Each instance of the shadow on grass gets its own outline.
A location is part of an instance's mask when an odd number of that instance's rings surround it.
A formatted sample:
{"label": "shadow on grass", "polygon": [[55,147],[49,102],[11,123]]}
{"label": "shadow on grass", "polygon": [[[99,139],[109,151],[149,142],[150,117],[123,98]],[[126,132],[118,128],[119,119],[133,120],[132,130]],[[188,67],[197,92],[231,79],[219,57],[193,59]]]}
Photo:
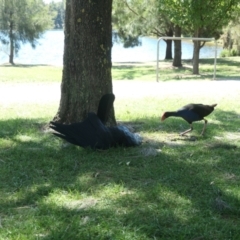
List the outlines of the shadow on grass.
{"label": "shadow on grass", "polygon": [[[192,66],[190,66],[191,60],[183,60],[183,66],[181,67],[173,67],[172,64],[172,60],[165,60],[159,62],[159,73],[160,81],[179,80],[196,80],[208,78],[212,78],[212,74],[193,75],[192,72]],[[126,80],[124,79],[132,80],[142,78],[145,76],[154,76],[155,79],[156,77],[156,63],[152,63],[152,65],[146,65],[145,63],[135,62],[131,62],[127,63],[123,63],[125,64],[117,63],[120,65],[113,65],[112,70],[117,71],[116,78],[114,75],[114,79],[115,79]],[[163,74],[165,79],[161,79],[161,74]]]}
{"label": "shadow on grass", "polygon": [[[239,67],[240,63],[240,61],[234,61],[234,58],[218,58],[217,61],[217,65],[221,66],[222,65],[227,65],[225,66],[230,65],[228,66],[232,67],[230,66]],[[200,63],[204,65],[205,64],[209,64],[213,63],[213,59],[203,59],[201,60],[200,58]]]}
{"label": "shadow on grass", "polygon": [[[171,61],[159,61],[159,81],[182,80],[212,80],[214,76],[214,59],[200,59],[199,64],[199,74],[197,75],[192,74],[192,60],[186,59],[182,60],[183,67],[173,67]],[[151,65],[147,65],[143,63],[128,63],[116,65],[112,67],[114,73],[113,78],[116,79],[129,79],[127,80],[139,79],[150,78],[156,78],[156,63]],[[240,75],[236,75],[234,67],[239,66],[239,62],[232,60],[219,59],[217,62],[216,71],[216,80],[240,80]]]}
{"label": "shadow on grass", "polygon": [[155,68],[152,66],[146,66],[142,65],[138,66],[130,65],[118,65],[112,67],[112,70],[116,72],[116,76],[112,76],[116,79],[125,80],[132,80],[140,78],[143,78],[144,76],[148,76],[152,74],[155,74],[156,72]]}
{"label": "shadow on grass", "polygon": [[240,75],[235,77],[231,76],[232,77],[229,77],[225,75],[218,74],[215,80],[218,81],[240,81]]}
{"label": "shadow on grass", "polygon": [[[239,227],[240,204],[238,196],[240,169],[239,162],[240,152],[235,149],[217,149],[208,147],[214,140],[214,136],[218,130],[223,132],[235,129],[236,122],[228,121],[224,118],[236,119],[237,113],[217,110],[213,113],[219,124],[210,122],[207,131],[207,135],[200,141],[191,142],[183,141],[180,147],[163,146],[161,153],[155,156],[147,156],[142,154],[141,149],[147,147],[147,143],[138,148],[117,148],[104,151],[93,151],[72,146],[65,148],[60,147],[60,141],[50,134],[42,131],[45,124],[44,119],[13,119],[0,122],[1,128],[0,133],[1,177],[0,188],[1,194],[0,209],[4,224],[11,220],[18,222],[20,217],[23,227],[15,230],[24,237],[24,225],[33,220],[36,229],[30,234],[38,234],[43,239],[167,239],[224,239],[228,238],[237,239],[240,233]],[[181,119],[175,121],[160,130],[158,134],[173,132]],[[152,124],[156,119],[139,119],[143,124],[144,131],[152,131]],[[155,140],[155,144],[163,145],[161,140]]]}

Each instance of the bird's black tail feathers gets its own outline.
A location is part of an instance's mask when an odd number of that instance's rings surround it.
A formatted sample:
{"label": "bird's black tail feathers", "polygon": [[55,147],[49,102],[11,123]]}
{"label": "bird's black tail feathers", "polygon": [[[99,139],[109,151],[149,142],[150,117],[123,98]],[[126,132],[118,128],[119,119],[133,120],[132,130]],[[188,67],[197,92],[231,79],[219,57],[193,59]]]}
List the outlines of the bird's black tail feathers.
{"label": "bird's black tail feathers", "polygon": [[67,126],[56,122],[51,121],[50,124],[50,128],[51,128],[57,132],[61,133],[62,135],[66,135],[67,134],[66,129],[64,126]]}
{"label": "bird's black tail feathers", "polygon": [[53,132],[55,133],[52,133],[56,136],[57,136],[72,144],[77,145],[78,145],[77,141],[75,139],[68,136]]}
{"label": "bird's black tail feathers", "polygon": [[50,128],[51,128],[57,132],[53,132],[54,135],[59,137],[73,144],[77,144],[76,140],[68,134],[70,133],[67,131],[71,129],[67,129],[67,125],[65,125],[51,121],[50,124]]}
{"label": "bird's black tail feathers", "polygon": [[209,105],[214,108],[215,106],[216,108],[217,104],[211,104],[213,105]]}

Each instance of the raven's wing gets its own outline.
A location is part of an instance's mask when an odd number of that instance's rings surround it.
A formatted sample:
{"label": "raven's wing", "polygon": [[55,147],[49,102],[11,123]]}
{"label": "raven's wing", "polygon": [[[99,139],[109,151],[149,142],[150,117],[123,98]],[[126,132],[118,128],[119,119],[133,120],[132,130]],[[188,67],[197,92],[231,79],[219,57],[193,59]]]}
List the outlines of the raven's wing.
{"label": "raven's wing", "polygon": [[91,147],[98,149],[107,149],[111,147],[113,142],[112,134],[111,133],[108,128],[104,125],[95,113],[89,113],[87,118],[84,122],[88,125],[88,132],[86,132],[86,136],[87,142],[91,144]]}
{"label": "raven's wing", "polygon": [[109,129],[112,135],[113,139],[113,146],[118,146],[131,147],[140,145],[142,141],[141,137],[138,134],[130,132],[128,128],[127,127],[120,125],[122,126],[113,127],[109,127]]}
{"label": "raven's wing", "polygon": [[106,123],[110,114],[110,112],[113,107],[113,103],[115,99],[115,98],[114,94],[111,93],[103,95],[99,102],[97,113],[98,118],[102,121],[103,124],[107,124]]}
{"label": "raven's wing", "polygon": [[112,142],[113,142],[112,136],[108,128],[103,125],[103,124],[95,113],[89,113],[87,118],[82,122],[70,124],[68,125],[52,122],[51,123],[50,127],[59,133],[53,133],[57,136],[62,138],[71,143],[85,148],[88,147],[95,149],[107,149],[112,146]]}

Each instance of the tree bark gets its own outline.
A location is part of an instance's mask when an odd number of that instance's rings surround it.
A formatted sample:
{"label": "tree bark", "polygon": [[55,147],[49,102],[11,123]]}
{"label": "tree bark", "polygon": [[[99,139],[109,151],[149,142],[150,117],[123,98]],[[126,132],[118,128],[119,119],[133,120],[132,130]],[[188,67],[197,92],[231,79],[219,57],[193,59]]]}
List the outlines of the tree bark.
{"label": "tree bark", "polygon": [[[66,4],[65,29],[64,51],[63,64],[63,71],[61,87],[61,98],[59,108],[54,120],[63,123],[69,123],[81,121],[87,116],[88,112],[97,112],[98,103],[102,95],[108,93],[112,93],[111,60],[112,36],[111,18],[112,6],[112,0],[95,1],[90,1],[68,0]],[[116,124],[113,110],[110,117],[110,121],[112,125]]]}
{"label": "tree bark", "polygon": [[10,48],[9,61],[10,64],[14,64],[14,60],[13,62],[14,56],[14,43],[13,28],[13,22],[10,22],[9,31]]}
{"label": "tree bark", "polygon": [[199,74],[199,60],[200,46],[200,42],[198,41],[194,41],[193,44],[193,74],[197,74],[195,75]]}
{"label": "tree bark", "polygon": [[[172,65],[175,67],[180,67],[182,66],[181,59],[182,54],[181,45],[181,40],[174,40],[174,57]],[[175,35],[175,37],[181,37],[181,29],[177,24],[174,29]]]}
{"label": "tree bark", "polygon": [[172,40],[168,40],[164,41],[166,42],[166,51],[165,60],[169,60],[173,59],[172,56]]}
{"label": "tree bark", "polygon": [[[198,75],[199,73],[199,62],[200,46],[200,41],[193,41],[194,45],[193,52],[193,74]],[[195,36],[196,38],[200,37],[200,29],[197,29],[194,34],[194,38]]]}
{"label": "tree bark", "polygon": [[[172,56],[172,40],[168,40],[170,39],[166,40],[165,39],[166,45],[166,51],[165,60],[169,60],[173,59]],[[173,31],[172,27],[168,27],[170,28],[166,31],[166,36],[171,37],[173,37]]]}

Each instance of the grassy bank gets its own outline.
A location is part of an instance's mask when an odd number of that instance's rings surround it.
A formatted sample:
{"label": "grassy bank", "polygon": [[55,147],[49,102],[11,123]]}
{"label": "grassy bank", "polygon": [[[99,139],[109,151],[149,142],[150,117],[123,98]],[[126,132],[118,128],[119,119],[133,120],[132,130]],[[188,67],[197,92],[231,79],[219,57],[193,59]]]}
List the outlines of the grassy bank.
{"label": "grassy bank", "polygon": [[[240,176],[240,137],[239,133],[240,107],[240,86],[237,81],[210,81],[198,79],[194,81],[176,80],[170,78],[166,71],[166,81],[157,85],[154,74],[148,65],[129,66],[129,68],[122,68],[118,65],[113,66],[113,78],[123,81],[114,81],[114,85],[127,89],[131,86],[133,92],[141,86],[150,92],[144,95],[138,94],[120,95],[116,98],[115,109],[117,119],[134,128],[143,138],[143,145],[135,148],[117,148],[104,151],[92,151],[73,146],[64,147],[61,141],[50,134],[46,129],[46,125],[56,113],[58,101],[21,102],[21,98],[15,102],[0,102],[0,239],[43,239],[47,240],[74,239],[89,240],[104,239],[127,239],[132,240],[171,239],[238,239],[240,234],[240,190],[239,186]],[[159,118],[164,110],[173,110],[188,102],[219,103],[215,111],[207,118],[209,122],[205,135],[201,137],[202,122],[195,123],[193,132],[186,137],[180,137],[178,133],[188,128],[188,124],[181,119],[172,118],[160,123]],[[23,82],[28,83],[35,81],[42,84],[61,81],[61,68],[41,66],[7,67],[0,66],[1,87],[10,83],[13,88]],[[236,78],[237,59],[232,62],[228,62],[222,71],[222,78]],[[142,74],[138,75],[141,68]]]}
{"label": "grassy bank", "polygon": [[[62,67],[58,67],[41,65],[18,65],[14,66],[8,65],[0,65],[0,76],[1,82],[37,82],[57,82],[61,81],[62,71]],[[214,59],[201,59],[200,62],[199,69],[200,75],[192,75],[192,66],[190,60],[182,60],[183,67],[179,68],[173,68],[171,65],[172,61],[159,61],[159,78],[161,81],[176,80],[209,80],[213,78],[214,64]],[[112,74],[113,80],[133,80],[156,81],[156,62],[150,62],[148,63],[113,63]],[[239,69],[240,63],[240,57],[234,57],[230,58],[217,58],[216,77],[218,79],[236,79],[240,79]]]}

